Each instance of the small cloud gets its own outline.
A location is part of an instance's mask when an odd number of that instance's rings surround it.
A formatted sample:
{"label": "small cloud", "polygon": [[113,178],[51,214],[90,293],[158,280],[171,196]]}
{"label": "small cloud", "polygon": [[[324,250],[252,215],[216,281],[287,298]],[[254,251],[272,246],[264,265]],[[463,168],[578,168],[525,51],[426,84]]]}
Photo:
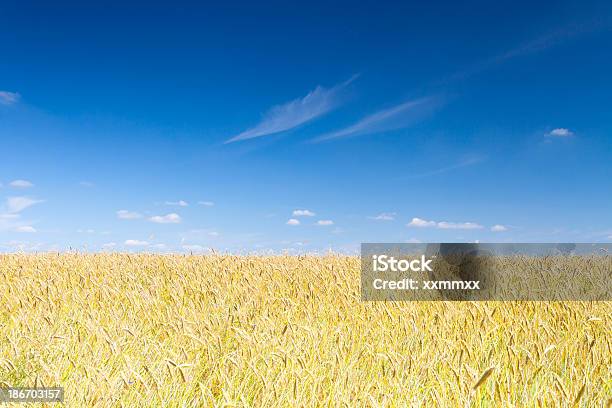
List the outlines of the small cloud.
{"label": "small cloud", "polygon": [[204,206],[210,207],[214,206],[214,202],[210,201],[198,201],[198,204]]}
{"label": "small cloud", "polygon": [[16,233],[17,232],[24,233],[34,233],[38,231],[33,227],[31,226],[19,226],[15,228]]}
{"label": "small cloud", "polygon": [[84,187],[89,188],[94,187],[94,183],[87,181],[82,181],[78,184],[82,187]]}
{"label": "small cloud", "polygon": [[140,246],[147,246],[150,244],[146,241],[144,241],[128,239],[123,243],[127,246],[131,246],[133,247]]}
{"label": "small cloud", "polygon": [[483,226],[475,223],[469,222],[458,223],[442,221],[443,222],[429,221],[415,217],[406,225],[409,227],[430,228],[429,227],[441,229],[464,229],[468,230],[473,229],[482,229]]}
{"label": "small cloud", "polygon": [[290,219],[285,223],[288,225],[295,226],[300,225],[300,221],[296,219]]}
{"label": "small cloud", "polygon": [[16,188],[30,188],[34,186],[30,181],[26,180],[18,179],[19,180],[15,180],[9,183],[9,186]]}
{"label": "small cloud", "polygon": [[126,210],[120,210],[116,212],[116,214],[119,219],[123,219],[127,220],[132,219],[138,219],[143,217],[140,213]]}
{"label": "small cloud", "polygon": [[272,107],[264,116],[260,123],[253,127],[242,132],[226,141],[225,143],[230,143],[274,134],[290,130],[315,119],[331,111],[341,105],[345,88],[358,76],[355,76],[350,79],[329,89],[319,86],[305,96],[291,101],[284,104]]}
{"label": "small cloud", "polygon": [[166,205],[173,206],[186,207],[189,205],[186,201],[182,200],[181,200],[174,202],[170,201],[166,201],[165,204]]}
{"label": "small cloud", "polygon": [[491,229],[492,232],[502,232],[507,231],[508,228],[503,225],[500,225],[498,224],[491,227]]}
{"label": "small cloud", "polygon": [[376,216],[370,217],[369,218],[374,220],[383,221],[391,221],[395,219],[396,213],[394,212],[390,213],[382,213]]}
{"label": "small cloud", "polygon": [[162,224],[173,224],[180,223],[182,220],[180,216],[175,213],[171,213],[163,216],[154,216],[148,219],[152,222]]}
{"label": "small cloud", "polygon": [[18,102],[20,102],[19,101],[21,97],[19,93],[4,91],[0,91],[0,104],[7,105],[12,105]]}
{"label": "small cloud", "polygon": [[214,231],[210,231],[209,233],[208,231],[208,235],[212,237],[218,237],[220,234],[218,232]]}
{"label": "small cloud", "polygon": [[426,227],[435,227],[437,222],[433,221],[427,221],[416,217],[411,220],[412,221],[406,225],[409,227],[417,227],[421,228]]}
{"label": "small cloud", "polygon": [[315,213],[309,210],[305,209],[297,209],[293,211],[292,215],[297,217],[302,216],[306,216],[310,217],[315,216]]}
{"label": "small cloud", "polygon": [[416,243],[414,244],[422,243],[422,241],[415,238],[412,238],[407,240],[404,242],[409,243]]}
{"label": "small cloud", "polygon": [[20,212],[29,207],[38,203],[44,202],[41,200],[37,200],[27,197],[9,197],[6,202],[6,205],[8,213],[16,213]]}
{"label": "small cloud", "polygon": [[116,246],[117,244],[114,242],[108,242],[110,243],[106,243],[101,246],[104,248],[112,248]]}
{"label": "small cloud", "polygon": [[316,224],[320,226],[330,226],[334,224],[335,223],[331,220],[318,220]]}
{"label": "small cloud", "polygon": [[570,137],[574,135],[574,133],[568,129],[566,128],[555,128],[548,133],[547,136],[556,137],[562,137],[560,138],[566,137]]}

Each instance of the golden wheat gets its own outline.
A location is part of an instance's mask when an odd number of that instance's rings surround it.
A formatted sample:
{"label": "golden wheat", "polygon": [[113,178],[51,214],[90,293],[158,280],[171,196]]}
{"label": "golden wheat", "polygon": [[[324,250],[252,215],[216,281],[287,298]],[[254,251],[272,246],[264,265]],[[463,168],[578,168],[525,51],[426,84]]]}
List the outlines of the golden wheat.
{"label": "golden wheat", "polygon": [[612,326],[612,302],[360,302],[359,258],[351,257],[292,257],[145,255],[109,254],[0,255],[0,383],[4,386],[64,386],[66,406],[172,406],[305,406],[437,406],[448,407],[483,406],[608,406],[612,389],[610,337]]}

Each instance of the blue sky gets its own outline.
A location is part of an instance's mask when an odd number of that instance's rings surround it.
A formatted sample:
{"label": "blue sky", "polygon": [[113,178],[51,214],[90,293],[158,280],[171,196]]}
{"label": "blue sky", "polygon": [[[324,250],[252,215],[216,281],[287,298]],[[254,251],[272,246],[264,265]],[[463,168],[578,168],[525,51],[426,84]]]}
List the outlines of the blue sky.
{"label": "blue sky", "polygon": [[612,238],[612,124],[609,117],[612,103],[612,6],[603,2],[559,2],[544,4],[512,2],[423,3],[417,2],[265,3],[141,5],[11,1],[0,4],[0,251],[89,250],[180,252],[186,251],[279,252],[355,251],[361,242],[463,241],[500,242],[609,242]]}

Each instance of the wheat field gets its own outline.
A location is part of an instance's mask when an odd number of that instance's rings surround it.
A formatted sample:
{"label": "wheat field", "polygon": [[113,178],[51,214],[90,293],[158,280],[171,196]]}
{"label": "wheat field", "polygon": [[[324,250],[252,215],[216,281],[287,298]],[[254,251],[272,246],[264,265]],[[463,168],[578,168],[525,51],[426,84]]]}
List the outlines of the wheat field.
{"label": "wheat field", "polygon": [[112,406],[135,407],[198,407],[202,406],[259,407],[367,406],[372,407],[489,407],[610,407],[612,395],[611,328],[612,302],[361,302],[360,297],[359,257],[327,256],[279,256],[275,257],[99,254],[0,254],[0,386],[64,386],[66,407]]}

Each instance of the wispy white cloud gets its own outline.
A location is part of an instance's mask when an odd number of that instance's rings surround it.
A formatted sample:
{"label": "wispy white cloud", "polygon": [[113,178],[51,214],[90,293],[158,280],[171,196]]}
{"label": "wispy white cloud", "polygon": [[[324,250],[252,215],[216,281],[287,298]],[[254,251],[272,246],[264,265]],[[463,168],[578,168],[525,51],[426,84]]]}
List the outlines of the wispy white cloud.
{"label": "wispy white cloud", "polygon": [[491,227],[491,229],[492,232],[503,232],[508,230],[508,228],[506,226],[498,224],[495,225]]}
{"label": "wispy white cloud", "polygon": [[107,242],[109,243],[104,243],[102,246],[102,247],[107,249],[114,248],[117,244],[114,242]]}
{"label": "wispy white cloud", "polygon": [[419,99],[411,100],[387,109],[381,110],[365,117],[352,125],[340,130],[329,133],[313,139],[315,142],[341,138],[372,134],[395,130],[405,128],[412,125],[434,111],[434,109],[440,106],[443,102],[440,97],[431,96]]}
{"label": "wispy white cloud", "polygon": [[12,92],[6,91],[0,91],[0,104],[5,105],[12,105],[18,102],[20,102],[19,101],[21,97],[19,93]]}
{"label": "wispy white cloud", "polygon": [[286,222],[287,225],[294,226],[300,225],[300,221],[297,219],[292,219],[294,218],[290,219]]}
{"label": "wispy white cloud", "polygon": [[126,210],[120,210],[116,212],[117,217],[120,219],[130,220],[131,219],[138,219],[143,217],[140,213]]}
{"label": "wispy white cloud", "polygon": [[290,130],[315,119],[331,111],[341,105],[344,99],[344,92],[346,88],[357,76],[355,76],[350,79],[329,89],[319,86],[305,96],[294,100],[284,104],[275,106],[266,113],[260,123],[253,127],[227,140],[226,143],[230,143],[274,134]]}
{"label": "wispy white cloud", "polygon": [[19,180],[15,180],[9,183],[9,186],[16,188],[30,188],[34,186],[34,184],[27,180],[17,179]]}
{"label": "wispy white cloud", "polygon": [[412,221],[406,225],[409,227],[435,227],[437,222],[433,221],[427,221],[423,219],[416,217],[411,220]]}
{"label": "wispy white cloud", "polygon": [[154,216],[148,219],[152,222],[162,224],[173,224],[180,223],[182,220],[180,216],[175,213],[171,213],[163,216]]}
{"label": "wispy white cloud", "polygon": [[574,133],[570,130],[566,128],[556,128],[547,133],[547,136],[554,137],[562,137],[560,138],[566,137],[570,137],[574,135]]}
{"label": "wispy white cloud", "polygon": [[559,45],[574,37],[606,27],[606,24],[599,21],[589,21],[581,24],[576,24],[560,27],[522,44],[496,55],[479,61],[471,66],[465,69],[455,73],[446,79],[446,81],[450,80],[465,79],[479,73],[516,58],[538,53]]}
{"label": "wispy white cloud", "polygon": [[311,217],[316,215],[315,213],[309,210],[305,209],[297,209],[292,212],[292,215],[297,217],[302,216],[306,216]]}
{"label": "wispy white cloud", "polygon": [[506,60],[543,51],[555,46],[557,46],[577,36],[602,29],[609,29],[609,25],[601,20],[590,20],[559,27],[519,46],[509,50],[491,59],[493,63],[502,62]]}
{"label": "wispy white cloud", "polygon": [[15,228],[16,233],[17,232],[24,233],[34,233],[38,231],[33,227],[28,225],[23,225]]}
{"label": "wispy white cloud", "polygon": [[379,221],[391,221],[395,219],[396,213],[394,212],[385,212],[381,213],[376,216],[368,217],[371,219]]}
{"label": "wispy white cloud", "polygon": [[43,202],[43,200],[38,200],[27,197],[19,196],[21,197],[9,197],[6,202],[6,208],[8,213],[18,213],[33,205]]}
{"label": "wispy white cloud", "polygon": [[427,228],[450,229],[463,229],[467,230],[476,229],[481,229],[485,227],[476,223],[470,222],[459,222],[461,223],[443,221],[439,222],[434,221],[430,221],[415,217],[407,225],[408,227]]}
{"label": "wispy white cloud", "polygon": [[172,206],[186,207],[189,205],[188,202],[187,202],[183,200],[172,202],[174,201],[167,201],[166,200],[165,205]]}
{"label": "wispy white cloud", "polygon": [[136,240],[132,239],[128,239],[123,243],[127,246],[135,247],[140,246],[147,246],[150,244],[146,241]]}
{"label": "wispy white cloud", "polygon": [[87,181],[82,181],[78,183],[81,187],[85,187],[87,188],[94,187],[94,183]]}
{"label": "wispy white cloud", "polygon": [[330,226],[334,224],[335,223],[331,220],[320,220],[315,223],[319,226]]}
{"label": "wispy white cloud", "polygon": [[210,207],[214,206],[214,202],[210,201],[198,201],[198,204],[204,206]]}

